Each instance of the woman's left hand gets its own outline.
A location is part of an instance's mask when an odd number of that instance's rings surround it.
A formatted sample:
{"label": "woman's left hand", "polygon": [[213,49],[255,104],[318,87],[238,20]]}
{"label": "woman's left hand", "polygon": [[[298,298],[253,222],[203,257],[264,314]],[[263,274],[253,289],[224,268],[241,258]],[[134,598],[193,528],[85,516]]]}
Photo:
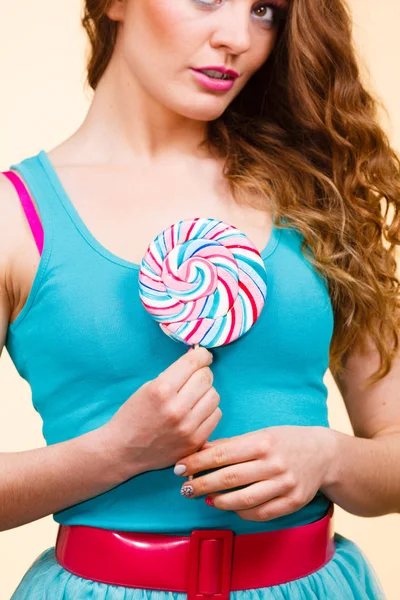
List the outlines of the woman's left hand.
{"label": "woman's left hand", "polygon": [[[176,464],[185,465],[187,469],[183,476],[187,477],[209,469],[217,470],[186,482],[183,487],[190,485],[193,489],[193,494],[184,496],[191,498],[207,494],[211,496],[215,508],[236,512],[243,520],[266,521],[295,512],[310,502],[320,488],[329,481],[328,473],[335,456],[335,432],[329,428],[314,426],[274,426],[234,437],[207,442],[199,451],[181,460]],[[215,492],[235,488],[240,486],[247,486],[242,489],[220,494]]]}

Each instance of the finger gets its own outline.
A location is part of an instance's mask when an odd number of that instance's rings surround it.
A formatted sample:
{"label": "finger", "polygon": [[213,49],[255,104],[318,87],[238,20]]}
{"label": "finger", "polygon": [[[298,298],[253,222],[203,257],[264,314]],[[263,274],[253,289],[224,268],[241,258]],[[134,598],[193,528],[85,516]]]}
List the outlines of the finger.
{"label": "finger", "polygon": [[[200,428],[219,407],[220,401],[220,396],[213,387],[204,393],[202,397],[196,400],[196,402],[192,408],[188,410],[185,420],[185,424],[187,423],[191,430],[196,432],[196,436],[203,440],[205,436],[201,434]],[[207,430],[206,435],[209,435],[211,430]],[[189,401],[186,406],[190,406]],[[218,412],[222,413],[220,408]],[[197,451],[201,451],[200,447]]]}
{"label": "finger", "polygon": [[[223,490],[230,489],[260,481],[273,475],[273,470],[271,466],[260,461],[256,460],[234,465],[217,470],[197,478],[191,479],[191,486],[194,492],[190,494],[190,498],[201,496],[206,494],[208,495]],[[186,484],[181,487],[184,488]],[[183,491],[182,495],[185,495]]]}
{"label": "finger", "polygon": [[180,460],[178,464],[186,466],[185,476],[194,474],[198,472],[229,465],[237,464],[258,458],[259,452],[257,445],[251,437],[247,438],[242,435],[235,438],[229,438],[226,442],[220,441],[221,443],[213,444],[202,450]]}
{"label": "finger", "polygon": [[293,501],[289,496],[280,496],[258,506],[247,510],[241,510],[237,511],[238,516],[244,520],[264,522],[268,521],[291,514],[301,509],[304,505],[300,506]]}
{"label": "finger", "polygon": [[[222,418],[222,412],[219,406],[212,412],[209,416],[205,418],[197,428],[196,435],[200,440],[205,439],[210,436],[217,426],[219,422]],[[199,446],[198,452],[203,451]],[[179,464],[181,463],[180,459],[178,463]],[[186,458],[190,456],[189,454]]]}
{"label": "finger", "polygon": [[178,392],[191,376],[194,373],[199,369],[212,363],[213,355],[204,347],[198,347],[189,352],[187,352],[168,367],[156,378],[161,383],[171,385],[174,391]]}
{"label": "finger", "polygon": [[178,399],[179,406],[184,406],[188,412],[196,407],[199,402],[207,393],[211,393],[211,389],[216,395],[216,390],[212,387],[213,381],[213,374],[207,365],[206,367],[199,368],[179,390],[177,399]]}
{"label": "finger", "polygon": [[222,510],[226,510],[238,512],[256,510],[259,506],[271,501],[275,498],[283,496],[287,491],[283,481],[276,479],[256,482],[242,489],[217,495],[215,496],[211,495],[214,503],[214,507]]}

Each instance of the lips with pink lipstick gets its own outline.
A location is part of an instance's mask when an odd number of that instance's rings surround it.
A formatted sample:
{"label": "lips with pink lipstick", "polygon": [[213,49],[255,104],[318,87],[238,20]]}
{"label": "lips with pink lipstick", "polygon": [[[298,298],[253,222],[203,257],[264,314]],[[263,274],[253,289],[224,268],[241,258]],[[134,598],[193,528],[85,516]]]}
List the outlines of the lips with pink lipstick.
{"label": "lips with pink lipstick", "polygon": [[228,69],[222,66],[206,66],[201,68],[191,69],[197,80],[209,89],[224,91],[231,89],[236,78],[240,76],[238,72]]}

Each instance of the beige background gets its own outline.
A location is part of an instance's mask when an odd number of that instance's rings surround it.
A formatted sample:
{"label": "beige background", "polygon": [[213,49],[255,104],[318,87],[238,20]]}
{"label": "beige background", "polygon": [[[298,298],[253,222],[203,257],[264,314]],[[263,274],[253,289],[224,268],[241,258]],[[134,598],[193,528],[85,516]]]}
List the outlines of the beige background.
{"label": "beige background", "polygon": [[[84,116],[90,100],[90,94],[83,91],[85,44],[85,38],[80,26],[81,0],[21,0],[17,2],[1,0],[0,39],[1,90],[0,99],[0,170],[6,170],[10,165],[43,149],[49,150],[71,134],[77,128]],[[396,148],[400,149],[400,86],[398,74],[400,6],[399,0],[351,0],[350,4],[354,17],[354,34],[360,54],[370,72],[371,86],[377,91],[388,109],[389,119],[384,114],[382,121]],[[400,590],[398,585],[400,521],[399,514],[370,519],[355,517],[336,507],[336,531],[355,541],[370,559],[383,585],[389,600],[400,599]],[[0,405],[0,451],[5,452],[29,449],[45,445],[41,433],[41,420],[32,407],[29,385],[19,377],[5,350],[0,361],[1,400]],[[56,525],[50,516],[33,523],[0,534],[0,600],[7,600],[36,556],[55,542]],[[328,401],[331,427],[351,434],[351,428],[342,400],[329,373],[325,377],[329,388]]]}

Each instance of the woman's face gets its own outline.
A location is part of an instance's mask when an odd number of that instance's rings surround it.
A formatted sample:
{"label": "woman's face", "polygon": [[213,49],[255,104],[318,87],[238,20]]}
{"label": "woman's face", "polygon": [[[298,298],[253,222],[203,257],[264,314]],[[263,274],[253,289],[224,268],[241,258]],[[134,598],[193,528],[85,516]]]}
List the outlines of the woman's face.
{"label": "woman's face", "polygon": [[[251,77],[266,61],[275,44],[278,28],[278,21],[281,9],[273,4],[277,2],[283,9],[287,8],[287,0],[273,0],[269,2],[250,0],[116,0],[107,13],[109,17],[120,22],[119,36],[114,58],[123,61],[136,82],[153,99],[185,117],[208,121],[219,117],[243,88]],[[203,77],[193,70],[212,66],[226,67],[235,71],[240,75],[232,82]],[[213,89],[213,86],[227,86],[230,90]]]}

